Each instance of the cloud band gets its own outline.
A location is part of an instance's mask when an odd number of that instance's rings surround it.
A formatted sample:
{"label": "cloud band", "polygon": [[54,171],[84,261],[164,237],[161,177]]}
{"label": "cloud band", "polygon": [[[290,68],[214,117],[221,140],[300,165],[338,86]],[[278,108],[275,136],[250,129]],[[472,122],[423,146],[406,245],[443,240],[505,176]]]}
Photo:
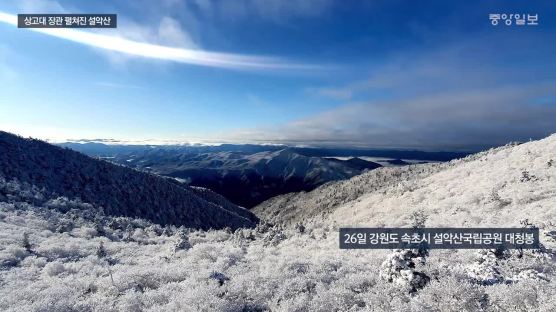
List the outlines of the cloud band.
{"label": "cloud band", "polygon": [[[135,41],[115,36],[105,35],[74,29],[32,29],[33,31],[93,47],[135,56],[164,60],[187,64],[220,68],[243,70],[281,70],[304,69],[316,68],[315,66],[293,63],[277,58],[204,51],[203,50],[179,48]],[[0,22],[6,23],[12,25],[17,26],[17,16],[15,15],[0,12]]]}

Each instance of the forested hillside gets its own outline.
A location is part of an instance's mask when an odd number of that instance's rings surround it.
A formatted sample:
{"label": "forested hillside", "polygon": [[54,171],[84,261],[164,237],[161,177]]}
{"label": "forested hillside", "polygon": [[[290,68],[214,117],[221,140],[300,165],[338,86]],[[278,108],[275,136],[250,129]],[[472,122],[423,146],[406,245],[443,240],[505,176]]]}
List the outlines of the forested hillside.
{"label": "forested hillside", "polygon": [[89,157],[77,152],[32,139],[25,139],[0,131],[0,176],[9,181],[13,180],[39,188],[47,199],[63,196],[70,199],[79,199],[100,208],[108,215],[144,218],[160,224],[171,224],[204,229],[230,227],[254,226],[258,219],[251,213],[242,208],[225,201],[221,197],[208,194],[198,194],[199,192],[170,179],[142,172]]}

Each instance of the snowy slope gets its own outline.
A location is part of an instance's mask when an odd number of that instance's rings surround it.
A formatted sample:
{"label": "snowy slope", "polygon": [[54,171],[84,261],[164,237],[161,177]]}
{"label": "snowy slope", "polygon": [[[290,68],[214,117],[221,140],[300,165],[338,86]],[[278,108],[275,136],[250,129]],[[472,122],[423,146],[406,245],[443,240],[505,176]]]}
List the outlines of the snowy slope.
{"label": "snowy slope", "polygon": [[274,198],[253,209],[260,217],[276,222],[291,224],[304,220],[350,226],[408,226],[406,216],[419,209],[429,215],[430,226],[518,226],[520,220],[526,219],[540,226],[553,226],[556,222],[556,134],[545,139],[518,145],[508,145],[447,163],[416,165],[398,168],[380,168],[345,181],[330,183],[308,193],[290,194]]}
{"label": "snowy slope", "polygon": [[350,224],[381,225],[404,226],[403,217],[412,211],[421,210],[428,214],[430,224],[436,226],[468,227],[475,226],[519,226],[519,221],[524,219],[543,228],[556,226],[556,134],[543,140],[493,150],[461,160],[457,160],[430,168],[436,172],[422,178],[385,188],[377,192],[365,194],[354,201],[338,206],[327,220]]}
{"label": "snowy slope", "polygon": [[342,205],[357,200],[363,195],[373,193],[401,183],[406,183],[429,175],[437,170],[439,164],[428,164],[424,165],[401,167],[384,167],[359,175],[347,180],[328,183],[310,192],[292,193],[274,197],[253,208],[252,211],[265,220],[281,224],[292,225],[302,221],[307,222],[318,221]]}
{"label": "snowy slope", "polygon": [[9,181],[19,181],[39,188],[46,199],[64,196],[70,199],[79,199],[103,210],[107,215],[126,216],[144,218],[162,224],[172,224],[205,229],[212,228],[254,226],[257,220],[251,212],[225,201],[218,196],[207,193],[200,196],[197,191],[169,179],[145,173],[91,158],[77,152],[51,145],[41,141],[21,138],[5,132],[0,132],[0,176]]}

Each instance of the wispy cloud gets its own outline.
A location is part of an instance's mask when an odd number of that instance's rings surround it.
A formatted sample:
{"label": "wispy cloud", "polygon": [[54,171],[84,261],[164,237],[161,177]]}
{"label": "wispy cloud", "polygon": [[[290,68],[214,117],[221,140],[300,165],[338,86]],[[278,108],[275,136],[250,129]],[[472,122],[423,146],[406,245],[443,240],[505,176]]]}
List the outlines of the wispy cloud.
{"label": "wispy cloud", "polygon": [[[71,41],[92,47],[122,53],[128,55],[164,60],[187,64],[221,68],[241,70],[287,70],[316,68],[315,66],[300,64],[277,58],[247,55],[225,53],[204,51],[202,50],[173,47],[145,42],[141,42],[115,36],[106,35],[73,29],[31,29],[34,31],[47,35]],[[6,23],[17,27],[17,16],[0,12],[0,22]],[[166,27],[172,27],[171,22]]]}
{"label": "wispy cloud", "polygon": [[[556,70],[556,62],[545,62],[540,65],[541,60],[556,54],[556,46],[552,44],[540,44],[549,41],[550,37],[539,34],[521,33],[487,33],[457,41],[448,40],[434,45],[393,52],[380,62],[372,65],[356,69],[357,77],[348,79],[343,83],[307,88],[307,94],[338,100],[361,100],[370,95],[382,93],[392,94],[399,98],[404,97],[411,97],[441,92],[471,90],[512,84],[533,83],[554,79],[554,70]],[[520,44],[527,46],[536,46],[536,49],[509,49]]]}

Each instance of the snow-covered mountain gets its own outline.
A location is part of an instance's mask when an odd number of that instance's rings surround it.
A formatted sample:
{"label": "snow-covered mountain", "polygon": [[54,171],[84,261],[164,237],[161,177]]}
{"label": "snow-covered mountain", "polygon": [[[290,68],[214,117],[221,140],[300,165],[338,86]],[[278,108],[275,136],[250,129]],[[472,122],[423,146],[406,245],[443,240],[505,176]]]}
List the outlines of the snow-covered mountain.
{"label": "snow-covered mountain", "polygon": [[[159,158],[156,164],[149,163],[149,167],[165,175],[188,177],[189,172],[208,170],[219,171],[218,175],[225,176],[236,175],[241,177],[252,175],[256,176],[260,179],[269,178],[278,178],[286,181],[296,178],[307,184],[321,184],[329,181],[349,178],[367,169],[374,169],[381,166],[376,164],[362,160],[342,161],[333,160],[317,157],[307,157],[299,154],[290,149],[284,149],[279,151],[267,152],[260,152],[252,154],[246,154],[234,152],[223,152],[197,155],[193,157],[169,158]],[[141,163],[148,163],[150,159],[146,157],[136,157],[129,160],[130,165],[142,166]]]}
{"label": "snow-covered mountain", "polygon": [[429,221],[432,226],[469,226],[518,225],[520,220],[527,218],[538,225],[556,223],[556,134],[543,140],[518,145],[512,144],[445,163],[441,163],[382,168],[365,173],[348,180],[329,183],[308,193],[288,194],[270,199],[252,210],[262,218],[285,224],[294,224],[304,220],[345,225],[387,226],[407,226],[407,220],[403,218],[408,212],[420,210],[430,215]]}
{"label": "snow-covered mountain", "polygon": [[[30,185],[0,180],[0,189],[9,190],[12,194],[0,202],[0,310],[13,311],[304,311],[556,311],[556,134],[543,140],[501,147],[447,163],[380,168],[344,181],[328,183],[308,193],[288,194],[268,201],[253,209],[262,219],[270,220],[274,225],[262,222],[254,229],[200,231],[161,225],[138,219],[86,214],[88,204],[64,200],[32,201],[38,189]],[[454,250],[431,250],[428,255],[412,250],[342,250],[338,248],[338,228],[342,226],[414,226],[418,223],[426,226],[471,227],[536,227],[540,228],[542,248],[530,251]]]}
{"label": "snow-covered mountain", "polygon": [[361,164],[354,161],[337,161],[316,157],[307,157],[296,153],[290,149],[279,150],[279,151],[244,154],[226,152],[199,155],[190,160],[179,163],[173,166],[164,162],[152,169],[161,174],[186,180],[189,184],[208,188],[245,207],[251,207],[271,197],[285,193],[311,190],[318,186],[330,181],[346,179],[381,166],[377,164],[361,160]]}
{"label": "snow-covered mountain", "polygon": [[342,160],[303,156],[291,148],[266,151],[258,151],[252,145],[247,152],[239,151],[192,152],[186,148],[155,147],[138,150],[130,148],[129,152],[110,154],[108,160],[130,167],[166,176],[173,177],[190,185],[208,188],[224,196],[234,203],[249,208],[271,197],[285,193],[311,190],[318,186],[330,181],[346,179],[381,166],[376,163],[355,158],[344,161]]}
{"label": "snow-covered mountain", "polygon": [[[204,229],[230,227],[254,226],[258,220],[252,213],[227,201],[219,196],[207,190],[203,191],[185,186],[173,180],[146,173],[92,158],[71,150],[58,147],[38,140],[26,139],[4,132],[0,132],[0,177],[6,180],[31,185],[39,189],[44,201],[62,196],[72,200],[77,199],[93,205],[109,215],[144,218],[160,224],[171,224]],[[14,195],[0,189],[0,199]]]}

